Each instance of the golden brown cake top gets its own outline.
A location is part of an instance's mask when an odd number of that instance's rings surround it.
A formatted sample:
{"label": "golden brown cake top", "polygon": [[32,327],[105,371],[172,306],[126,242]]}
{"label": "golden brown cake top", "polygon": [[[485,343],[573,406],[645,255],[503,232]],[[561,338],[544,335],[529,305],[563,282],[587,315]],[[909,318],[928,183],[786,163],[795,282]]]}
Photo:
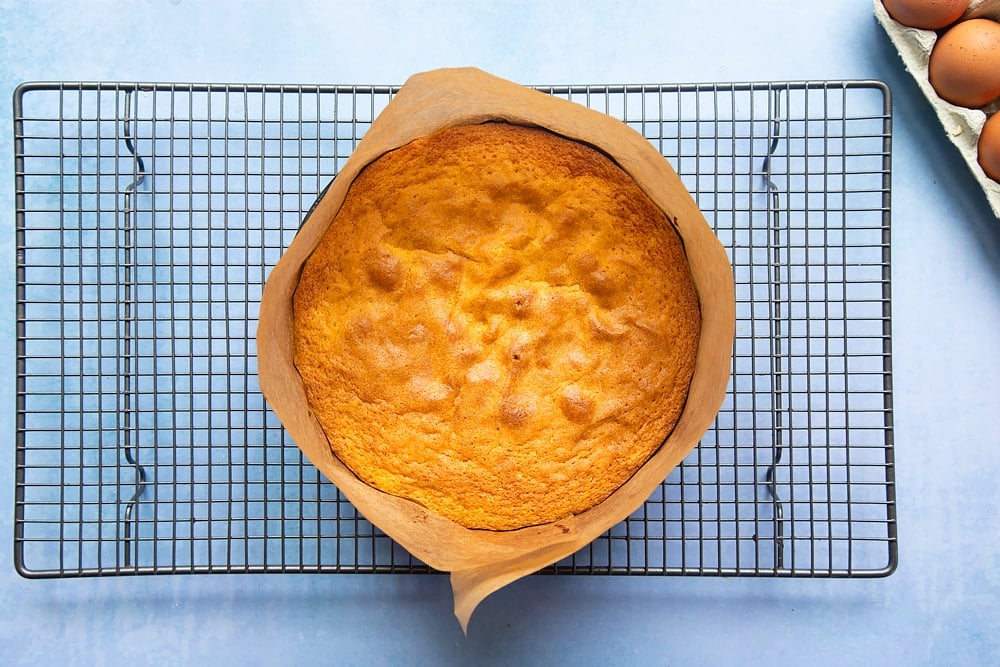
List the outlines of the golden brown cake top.
{"label": "golden brown cake top", "polygon": [[594,507],[628,479],[662,443],[681,413],[692,374],[700,329],[698,302],[680,240],[664,215],[620,168],[599,151],[539,129],[490,123],[450,128],[390,152],[366,167],[353,183],[339,212],[303,270],[294,300],[295,360],[314,412],[338,458],[367,484],[418,503],[469,528],[510,529],[552,521]]}

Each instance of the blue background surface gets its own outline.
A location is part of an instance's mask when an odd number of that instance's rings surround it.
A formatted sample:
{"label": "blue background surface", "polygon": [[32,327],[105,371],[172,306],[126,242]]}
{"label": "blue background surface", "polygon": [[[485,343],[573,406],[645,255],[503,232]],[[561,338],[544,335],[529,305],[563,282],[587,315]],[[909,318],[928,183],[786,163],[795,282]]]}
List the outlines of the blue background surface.
{"label": "blue background surface", "polygon": [[14,304],[9,298],[0,321],[0,377],[0,488],[0,610],[0,645],[4,663],[119,664],[135,659],[141,664],[389,663],[394,664],[707,664],[804,663],[997,664],[1000,660],[1000,498],[995,481],[1000,458],[1000,223],[874,19],[869,1],[841,0],[618,2],[214,2],[172,1],[27,3],[0,0],[0,293],[13,294],[15,280],[11,96],[17,83],[30,80],[108,80],[363,84],[398,84],[415,71],[469,64],[526,84],[571,83],[647,83],[876,78],[890,84],[894,101],[892,248],[895,438],[900,564],[894,576],[873,580],[820,580],[534,577],[522,580],[485,600],[465,637],[451,614],[449,582],[442,576],[267,575],[150,577],[67,581],[26,581],[17,576],[12,565],[14,428]]}

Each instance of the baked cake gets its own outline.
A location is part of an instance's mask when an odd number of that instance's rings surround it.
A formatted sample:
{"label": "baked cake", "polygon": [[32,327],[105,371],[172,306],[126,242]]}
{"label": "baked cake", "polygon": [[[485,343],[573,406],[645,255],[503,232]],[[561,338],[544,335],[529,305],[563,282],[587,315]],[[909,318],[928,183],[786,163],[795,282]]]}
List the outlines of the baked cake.
{"label": "baked cake", "polygon": [[389,152],[367,166],[352,183],[340,210],[303,269],[294,298],[294,358],[312,409],[336,456],[368,485],[418,503],[468,528],[504,530],[550,522],[594,507],[626,481],[662,443],[680,416],[693,372],[700,330],[699,304],[681,241],[666,216],[613,161],[596,149],[543,130],[503,123],[450,127]]}

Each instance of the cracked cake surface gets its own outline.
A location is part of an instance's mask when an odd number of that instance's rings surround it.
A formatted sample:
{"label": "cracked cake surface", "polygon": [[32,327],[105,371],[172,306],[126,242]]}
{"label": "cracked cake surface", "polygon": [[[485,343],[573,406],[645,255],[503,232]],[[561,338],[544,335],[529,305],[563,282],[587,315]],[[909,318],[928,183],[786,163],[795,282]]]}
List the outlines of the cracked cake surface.
{"label": "cracked cake surface", "polygon": [[450,127],[389,152],[368,165],[351,184],[344,203],[302,271],[294,297],[294,358],[312,409],[337,457],[363,481],[385,492],[412,500],[466,527],[503,530],[550,522],[592,508],[625,482],[659,446],[681,415],[693,371],[700,330],[699,304],[681,242],[666,216],[621,169],[600,151],[541,129],[498,123]]}

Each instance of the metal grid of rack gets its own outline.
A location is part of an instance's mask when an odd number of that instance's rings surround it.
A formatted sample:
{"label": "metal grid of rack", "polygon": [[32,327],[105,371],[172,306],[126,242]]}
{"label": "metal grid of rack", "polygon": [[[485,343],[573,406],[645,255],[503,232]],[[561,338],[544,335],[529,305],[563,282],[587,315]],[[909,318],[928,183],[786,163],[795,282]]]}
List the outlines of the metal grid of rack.
{"label": "metal grid of rack", "polygon": [[[30,83],[17,89],[14,108],[17,269],[15,564],[24,576],[49,577],[208,572],[422,572],[429,571],[362,518],[302,457],[265,404],[256,383],[254,337],[261,286],[307,211],[396,89],[388,86],[270,86],[107,83]],[[547,569],[546,573],[879,577],[894,570],[896,559],[892,413],[889,225],[891,108],[887,87],[874,81],[689,85],[552,86],[542,90],[617,116],[648,138],[678,171],[729,252],[737,282],[737,326],[731,386],[717,420],[699,446],[638,511],[577,554]]]}

